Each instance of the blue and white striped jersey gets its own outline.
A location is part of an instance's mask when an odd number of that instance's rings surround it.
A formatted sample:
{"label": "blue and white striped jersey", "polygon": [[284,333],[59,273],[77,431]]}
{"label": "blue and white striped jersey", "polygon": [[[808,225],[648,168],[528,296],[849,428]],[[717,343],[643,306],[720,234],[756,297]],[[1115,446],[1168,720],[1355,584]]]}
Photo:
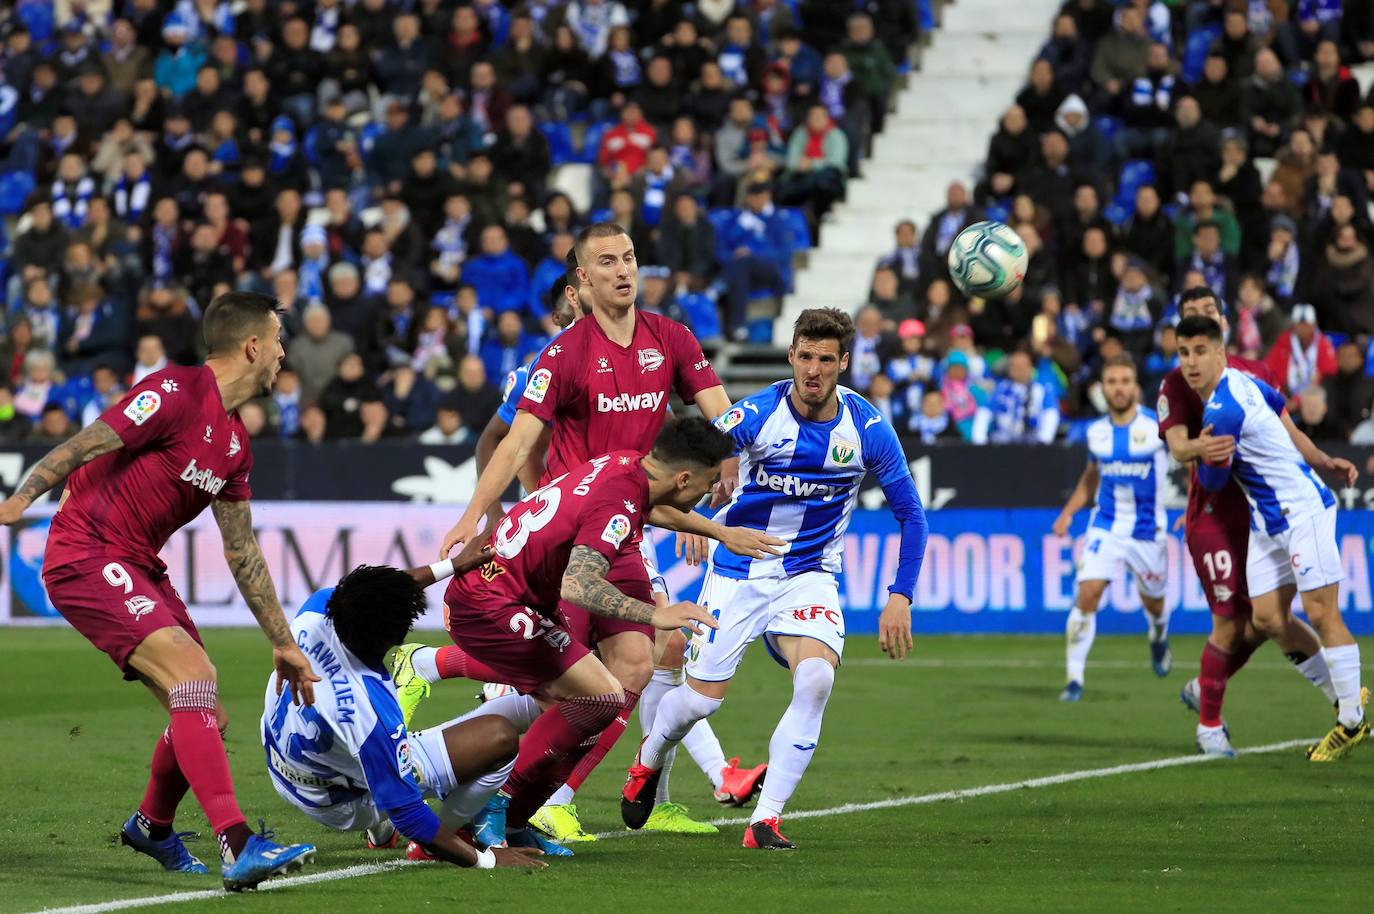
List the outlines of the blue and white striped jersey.
{"label": "blue and white striped jersey", "polygon": [[1215,490],[1224,486],[1227,476],[1233,474],[1245,493],[1251,508],[1252,527],[1272,535],[1288,530],[1291,518],[1317,513],[1335,505],[1335,497],[1302,458],[1280,418],[1285,407],[1284,397],[1269,386],[1233,368],[1226,368],[1215,391],[1204,405],[1203,424],[1212,426],[1214,435],[1230,435],[1236,437],[1236,450],[1229,467],[1199,466],[1199,480],[1206,489]]}
{"label": "blue and white striped jersey", "polygon": [[1159,436],[1156,415],[1148,410],[1139,407],[1133,419],[1124,426],[1114,424],[1109,415],[1092,423],[1087,430],[1087,443],[1091,458],[1098,467],[1100,479],[1095,506],[1089,524],[1125,538],[1152,541],[1165,534],[1167,522],[1163,498],[1165,475],[1167,471],[1167,452]]}
{"label": "blue and white striped jersey", "polygon": [[[716,545],[711,555],[711,569],[722,576],[739,579],[787,577],[808,571],[840,572],[844,536],[865,475],[874,472],[903,528],[903,555],[892,590],[911,597],[923,552],[925,520],[904,453],[894,430],[871,403],[850,389],[838,387],[839,411],[830,422],[815,422],[800,417],[790,398],[793,381],[784,379],[739,402],[716,420],[716,425],[734,438],[740,457],[739,482],[730,501],[714,517],[723,524],[765,531],[789,543],[784,555],[757,559],[736,555]],[[908,522],[920,525],[920,538],[906,536]]]}
{"label": "blue and white striped jersey", "polygon": [[322,681],[316,684],[314,706],[294,705],[289,688],[276,695],[276,673],[268,678],[262,727],[268,767],[273,778],[303,807],[327,807],[369,794],[376,808],[393,813],[393,823],[410,838],[429,841],[422,790],[413,775],[408,736],[393,683],[386,671],[368,667],[341,644],[325,611],[334,588],[323,589],[310,596],[290,625],[296,640]]}

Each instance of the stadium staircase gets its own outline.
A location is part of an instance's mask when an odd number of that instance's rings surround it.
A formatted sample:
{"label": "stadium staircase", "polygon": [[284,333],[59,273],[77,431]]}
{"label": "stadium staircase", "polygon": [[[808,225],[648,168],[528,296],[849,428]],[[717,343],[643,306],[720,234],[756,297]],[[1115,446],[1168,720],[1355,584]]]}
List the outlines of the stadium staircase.
{"label": "stadium staircase", "polygon": [[872,156],[861,165],[862,176],[849,181],[846,201],[836,207],[824,223],[820,247],[809,252],[805,266],[796,273],[795,292],[786,298],[774,331],[775,345],[787,346],[795,318],[805,307],[834,306],[849,310],[865,300],[875,261],[892,247],[894,225],[903,218],[913,218],[923,232],[931,215],[944,207],[946,188],[953,180],[974,181],[1000,116],[1023,85],[1034,55],[1048,38],[1058,0],[961,0],[941,6],[939,26],[919,53],[919,64],[898,92],[883,132],[874,138]]}

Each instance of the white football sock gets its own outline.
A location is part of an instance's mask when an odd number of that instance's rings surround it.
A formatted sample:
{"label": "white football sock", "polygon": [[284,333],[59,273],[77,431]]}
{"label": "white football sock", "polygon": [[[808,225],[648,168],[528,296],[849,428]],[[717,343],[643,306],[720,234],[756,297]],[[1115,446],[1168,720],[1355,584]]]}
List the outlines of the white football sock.
{"label": "white football sock", "polygon": [[1169,621],[1171,613],[1166,606],[1158,617],[1144,610],[1147,623],[1147,636],[1150,643],[1156,643],[1167,638]]}
{"label": "white football sock", "polygon": [[544,806],[566,805],[573,802],[575,795],[574,790],[564,783],[546,802]]}
{"label": "white football sock", "polygon": [[1096,612],[1085,613],[1075,605],[1068,616],[1066,627],[1066,672],[1068,681],[1083,683],[1086,662],[1095,637],[1096,619]]}
{"label": "white football sock", "polygon": [[662,698],[654,717],[653,732],[647,737],[640,750],[640,763],[652,769],[663,767],[665,757],[697,722],[710,716],[720,707],[722,701],[704,696],[696,692],[687,684],[675,688]]}
{"label": "white football sock", "polygon": [[682,739],[681,744],[711,782],[714,789],[720,789],[723,780],[722,773],[726,763],[721,744],[708,721],[704,719],[697,722]]}
{"label": "white football sock", "polygon": [[472,781],[457,784],[454,789],[443,797],[440,810],[442,824],[447,828],[457,828],[470,823],[474,815],[483,808],[492,795],[505,784],[516,763],[513,757],[508,763],[496,770],[480,776]]}
{"label": "white football sock", "polygon": [[1320,651],[1304,661],[1294,663],[1295,668],[1310,682],[1321,690],[1333,705],[1339,701],[1326,656]]}
{"label": "white football sock", "polygon": [[1358,726],[1363,719],[1364,713],[1361,704],[1361,672],[1359,650],[1357,643],[1324,649],[1338,703],[1338,721],[1350,729]]}
{"label": "white football sock", "polygon": [[[642,732],[647,737],[652,730],[653,721],[659,705],[663,697],[684,681],[685,677],[681,669],[675,670],[656,668],[653,673],[651,679],[642,692],[638,707]],[[656,804],[670,802],[670,773],[676,754],[676,747],[667,753],[662,767],[655,800]]]}
{"label": "white football sock", "polygon": [[439,682],[441,678],[437,666],[437,648],[427,646],[416,650],[412,655],[411,662],[416,674],[423,680],[431,684]]}
{"label": "white football sock", "polygon": [[815,752],[819,737],[824,710],[834,684],[835,671],[828,661],[819,657],[810,657],[798,663],[793,676],[794,690],[792,700],[777,726],[770,741],[768,773],[755,809],[750,818],[751,823],[781,815],[784,805],[793,793]]}
{"label": "white football sock", "polygon": [[461,720],[490,715],[499,716],[511,722],[521,735],[527,731],[540,714],[541,709],[535,699],[530,696],[514,693],[484,702],[475,709],[459,718]]}

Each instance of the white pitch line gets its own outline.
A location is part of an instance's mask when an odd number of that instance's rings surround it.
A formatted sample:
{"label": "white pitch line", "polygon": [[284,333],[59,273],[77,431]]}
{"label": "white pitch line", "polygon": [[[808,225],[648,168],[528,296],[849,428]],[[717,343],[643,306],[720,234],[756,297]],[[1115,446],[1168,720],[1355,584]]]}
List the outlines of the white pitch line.
{"label": "white pitch line", "polygon": [[[1063,669],[1064,663],[1063,658],[928,658],[908,656],[905,660],[897,661],[884,657],[868,657],[845,660],[843,666],[899,669],[904,666],[926,669]],[[1089,660],[1087,666],[1094,669],[1141,670],[1148,669],[1148,663],[1144,661],[1108,660]],[[1246,669],[1262,669],[1273,670],[1289,668],[1290,664],[1275,662],[1252,662],[1246,664]]]}
{"label": "white pitch line", "polygon": [[[1216,761],[1219,757],[1194,754],[1108,767],[1070,772],[1019,781],[862,803],[850,803],[828,808],[790,812],[785,817],[790,820],[832,816],[974,798],[1113,776]],[[217,889],[184,892],[65,907],[43,909],[33,914],[97,914],[133,908],[230,897],[230,893]],[[419,864],[408,860],[393,860],[381,863],[363,864],[265,882],[259,890],[273,890],[372,875]],[[1313,739],[1298,739],[1236,750],[1241,755],[1268,754],[1310,745]],[[653,832],[623,830],[596,834],[597,839],[611,839],[642,836]],[[711,823],[720,827],[748,824],[748,817],[713,819]]]}

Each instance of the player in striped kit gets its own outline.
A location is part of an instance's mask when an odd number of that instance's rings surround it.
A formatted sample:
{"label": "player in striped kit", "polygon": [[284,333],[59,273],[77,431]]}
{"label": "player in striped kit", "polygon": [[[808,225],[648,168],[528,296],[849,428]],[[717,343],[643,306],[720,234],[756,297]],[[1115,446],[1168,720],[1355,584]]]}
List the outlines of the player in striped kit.
{"label": "player in striped kit", "polygon": [[1128,356],[1107,361],[1102,374],[1102,388],[1108,404],[1108,415],[1092,423],[1087,432],[1089,463],[1051,530],[1056,536],[1066,536],[1075,513],[1091,502],[1095,491],[1095,503],[1079,563],[1075,603],[1066,623],[1066,683],[1059,700],[1072,703],[1082,699],[1085,664],[1095,636],[1097,610],[1107,587],[1124,566],[1134,575],[1146,615],[1152,665],[1157,676],[1167,676],[1173,664],[1167,641],[1168,614],[1164,605],[1167,558],[1163,487],[1168,455],[1157,434],[1156,415],[1140,407],[1136,368]]}
{"label": "player in striped kit", "polygon": [[742,844],[751,849],[789,849],[795,847],[780,831],[781,810],[799,782],[817,746],[823,716],[843,650],[845,630],[836,577],[840,571],[844,537],[864,477],[875,474],[901,530],[900,562],[879,622],[880,646],[896,660],[912,647],[910,607],[925,548],[928,526],[910,470],[895,432],[870,402],[837,384],[855,334],[851,318],[836,309],[808,309],[798,318],[789,355],[794,375],[740,401],[715,421],[718,428],[731,433],[740,456],[739,485],[716,519],[723,524],[764,530],[790,544],[785,554],[747,557],[714,547],[699,602],[719,620],[719,630],[693,636],[686,666],[687,681],[663,697],[622,793],[622,817],[632,829],[647,822],[668,755],[689,730],[718,709],[747,647],[762,636],[769,653],[792,674],[792,699],[770,740],[767,778]]}

